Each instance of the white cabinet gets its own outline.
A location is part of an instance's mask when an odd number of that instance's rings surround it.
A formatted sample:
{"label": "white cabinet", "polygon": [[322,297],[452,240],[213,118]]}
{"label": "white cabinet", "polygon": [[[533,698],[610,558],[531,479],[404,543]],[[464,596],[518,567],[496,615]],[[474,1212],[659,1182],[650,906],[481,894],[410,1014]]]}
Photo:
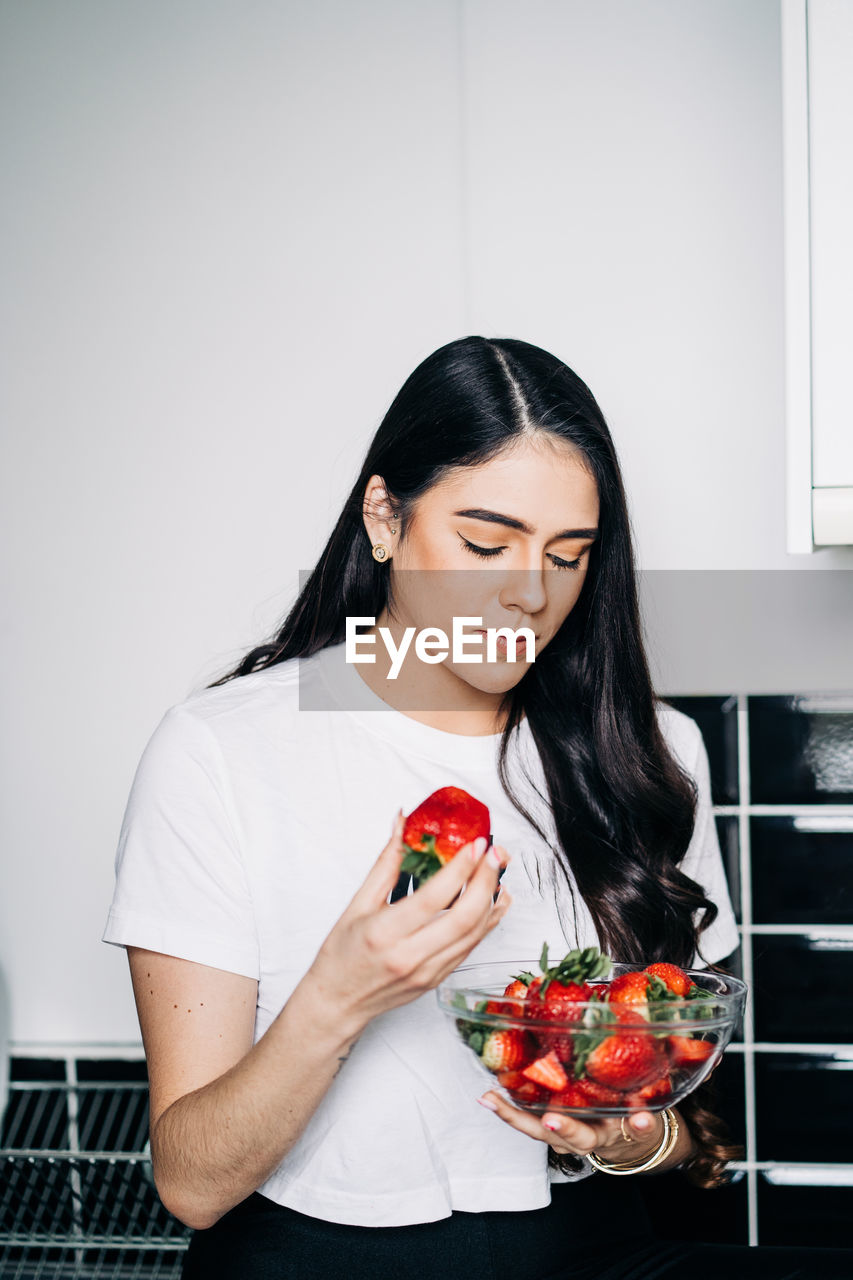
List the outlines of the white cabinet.
{"label": "white cabinet", "polygon": [[816,546],[853,544],[853,0],[782,0],[786,288],[786,333],[788,476],[788,551],[811,552]]}

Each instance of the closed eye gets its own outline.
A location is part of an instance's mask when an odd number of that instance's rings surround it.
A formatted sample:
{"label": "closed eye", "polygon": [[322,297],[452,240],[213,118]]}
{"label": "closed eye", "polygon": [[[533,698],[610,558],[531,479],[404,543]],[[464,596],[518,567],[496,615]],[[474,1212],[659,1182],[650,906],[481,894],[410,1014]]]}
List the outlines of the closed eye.
{"label": "closed eye", "polygon": [[[507,549],[505,546],[490,548],[484,548],[470,542],[459,534],[465,548],[480,558],[489,558],[497,556]],[[579,557],[571,562],[549,553],[549,558],[556,569],[565,569],[576,570],[580,568],[583,552]]]}

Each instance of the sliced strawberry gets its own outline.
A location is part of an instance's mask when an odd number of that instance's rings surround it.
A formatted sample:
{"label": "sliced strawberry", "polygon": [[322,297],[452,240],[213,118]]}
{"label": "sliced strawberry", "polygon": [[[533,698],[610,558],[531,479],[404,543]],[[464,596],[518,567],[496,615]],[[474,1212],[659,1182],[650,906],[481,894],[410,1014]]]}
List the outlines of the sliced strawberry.
{"label": "sliced strawberry", "polygon": [[618,1090],[588,1078],[583,1078],[575,1082],[579,1092],[585,1099],[587,1105],[614,1105],[623,1103],[623,1094]]}
{"label": "sliced strawberry", "polygon": [[623,1095],[625,1104],[631,1106],[641,1106],[650,1101],[658,1101],[668,1098],[672,1092],[672,1083],[671,1078],[668,1074],[662,1076],[657,1080],[636,1091]]}
{"label": "sliced strawberry", "polygon": [[482,1062],[490,1070],[494,1072],[520,1069],[530,1062],[535,1052],[535,1043],[530,1035],[522,1031],[509,1029],[492,1031],[486,1036],[481,1053]]}
{"label": "sliced strawberry", "polygon": [[678,1067],[700,1063],[706,1060],[713,1052],[715,1047],[712,1042],[681,1035],[669,1035],[667,1040],[669,1060],[672,1067]]}
{"label": "sliced strawberry", "polygon": [[668,990],[680,998],[686,998],[693,984],[692,980],[681,968],[668,962],[655,962],[645,967],[645,972],[661,979],[665,984]]}
{"label": "sliced strawberry", "polygon": [[580,1086],[580,1082],[574,1081],[569,1081],[566,1087],[562,1090],[552,1093],[548,1102],[549,1106],[580,1109],[587,1108],[590,1104],[589,1100],[585,1095]]}
{"label": "sliced strawberry", "polygon": [[537,1083],[529,1079],[520,1071],[497,1072],[497,1080],[500,1085],[509,1092],[514,1101],[522,1105],[528,1105],[542,1101],[547,1096],[547,1091]]}
{"label": "sliced strawberry", "polygon": [[407,851],[401,865],[401,871],[422,881],[427,879],[458,853],[460,849],[481,835],[488,841],[490,834],[490,817],[488,808],[460,787],[448,786],[435,791],[406,818],[401,839]]}
{"label": "sliced strawberry", "polygon": [[564,1070],[555,1052],[551,1051],[544,1056],[539,1058],[528,1066],[524,1068],[523,1073],[526,1077],[552,1091],[560,1091],[566,1087],[568,1079]]}

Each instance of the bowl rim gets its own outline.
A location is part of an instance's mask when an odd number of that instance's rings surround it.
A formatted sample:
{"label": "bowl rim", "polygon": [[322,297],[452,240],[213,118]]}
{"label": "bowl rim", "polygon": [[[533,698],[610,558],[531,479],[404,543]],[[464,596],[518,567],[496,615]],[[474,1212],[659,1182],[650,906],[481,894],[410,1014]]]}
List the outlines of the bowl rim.
{"label": "bowl rim", "polygon": [[[469,972],[492,968],[501,970],[503,975],[526,971],[536,971],[538,961],[510,964],[504,961],[481,961],[459,966],[437,986],[436,993],[440,1006],[449,1013],[489,1025],[517,1023],[524,1027],[545,1026],[554,1030],[555,1026],[586,1029],[581,1018],[565,1023],[533,1018],[529,1016],[461,1009],[446,998],[445,992],[462,993],[488,1000],[511,999],[481,986],[468,986],[454,980]],[[731,1007],[729,1012],[696,1021],[694,1030],[715,1029],[721,1026],[728,1026],[737,1016],[748,992],[748,986],[743,980],[732,975],[710,973],[706,970],[682,968],[687,975],[711,977],[730,985],[731,989],[721,993],[710,991],[714,1003]],[[695,1006],[695,999],[683,997],[659,1002],[675,1012]],[[623,1024],[627,1027],[636,1025],[641,1033],[646,1028],[674,1027],[671,1019],[654,1021],[649,1019],[640,1024]],[[643,971],[644,965],[613,961],[610,976],[618,976],[614,971]],[[601,1007],[602,1001],[577,1001],[575,1007],[584,1011]],[[612,978],[598,978],[595,982],[609,982]],[[613,1002],[621,1007],[632,1008],[630,1004]],[[686,1026],[679,1022],[676,1026]]]}

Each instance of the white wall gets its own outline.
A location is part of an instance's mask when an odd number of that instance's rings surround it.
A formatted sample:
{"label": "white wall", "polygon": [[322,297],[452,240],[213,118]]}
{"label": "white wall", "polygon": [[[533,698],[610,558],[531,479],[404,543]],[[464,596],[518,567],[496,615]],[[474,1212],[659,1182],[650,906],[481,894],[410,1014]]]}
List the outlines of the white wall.
{"label": "white wall", "polygon": [[779,14],[775,0],[305,0],[5,0],[0,6],[0,131],[4,188],[2,412],[8,440],[1,495],[5,534],[4,892],[0,898],[0,963],[12,993],[13,1034],[18,1042],[133,1040],[137,1034],[123,954],[98,942],[112,888],[112,854],[135,763],[161,712],[265,635],[293,598],[298,570],[312,565],[373,432],[404,377],[432,349],[464,333],[525,337],[558,353],[588,381],[608,417],[623,460],[643,566],[654,569],[853,567],[853,552],[828,550],[801,560],[785,555]]}

